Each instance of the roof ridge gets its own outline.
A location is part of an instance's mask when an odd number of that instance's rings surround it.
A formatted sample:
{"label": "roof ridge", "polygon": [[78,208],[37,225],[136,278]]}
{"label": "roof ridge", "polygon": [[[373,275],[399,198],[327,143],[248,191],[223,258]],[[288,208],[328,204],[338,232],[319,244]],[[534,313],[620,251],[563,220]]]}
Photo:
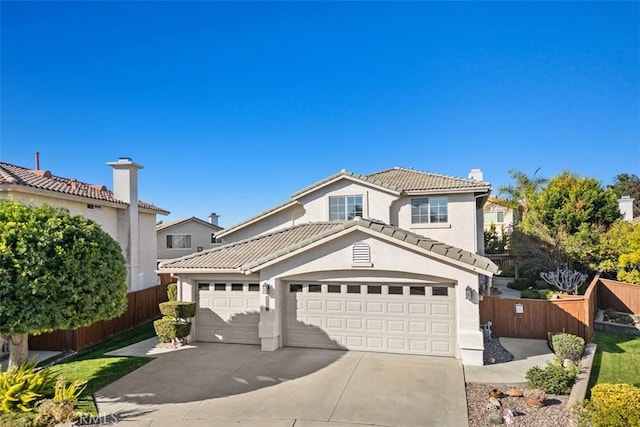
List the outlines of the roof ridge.
{"label": "roof ridge", "polygon": [[417,173],[439,177],[451,179],[457,179],[465,181],[471,181],[481,183],[489,183],[486,181],[478,181],[470,178],[466,178],[459,176],[452,175],[421,170],[408,167],[401,167],[397,166],[392,168],[387,169],[367,175],[367,177],[395,170],[398,170]]}

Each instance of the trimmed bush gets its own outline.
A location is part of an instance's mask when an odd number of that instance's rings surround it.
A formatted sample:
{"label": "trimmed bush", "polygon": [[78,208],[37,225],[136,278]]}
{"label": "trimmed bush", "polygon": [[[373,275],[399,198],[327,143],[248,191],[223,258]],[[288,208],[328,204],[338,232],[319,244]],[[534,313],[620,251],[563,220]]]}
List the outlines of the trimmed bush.
{"label": "trimmed bush", "polygon": [[512,289],[523,291],[521,290],[523,290],[536,287],[536,281],[535,279],[527,278],[520,278],[516,279],[513,279],[515,280],[506,286]]}
{"label": "trimmed bush", "polygon": [[49,368],[34,372],[36,362],[26,362],[17,367],[9,369],[5,372],[0,374],[0,413],[5,412],[20,411],[29,412],[33,410],[36,403],[39,399],[53,395],[56,378]]}
{"label": "trimmed bush", "polygon": [[165,316],[171,317],[175,319],[186,319],[195,316],[196,312],[196,302],[172,301],[167,301],[159,304],[160,312]]}
{"label": "trimmed bush", "polygon": [[558,361],[548,364],[544,369],[537,366],[530,369],[525,373],[529,388],[539,388],[550,394],[569,394],[578,372],[576,367],[564,368],[560,362]]}
{"label": "trimmed bush", "polygon": [[171,301],[177,301],[177,283],[171,283],[167,285],[167,292],[168,300]]}
{"label": "trimmed bush", "polygon": [[580,361],[585,348],[585,343],[584,339],[578,336],[566,333],[556,333],[550,335],[550,346],[558,358],[563,359],[569,359],[576,363]]}
{"label": "trimmed bush", "polygon": [[165,318],[154,321],[154,328],[161,343],[170,343],[183,338],[189,335],[191,327],[191,323],[188,322],[178,321],[168,318]]}
{"label": "trimmed bush", "polygon": [[605,427],[617,427],[640,426],[640,388],[627,384],[610,384],[604,383],[595,385],[591,390],[591,398],[586,407],[588,414],[590,420],[594,426]]}

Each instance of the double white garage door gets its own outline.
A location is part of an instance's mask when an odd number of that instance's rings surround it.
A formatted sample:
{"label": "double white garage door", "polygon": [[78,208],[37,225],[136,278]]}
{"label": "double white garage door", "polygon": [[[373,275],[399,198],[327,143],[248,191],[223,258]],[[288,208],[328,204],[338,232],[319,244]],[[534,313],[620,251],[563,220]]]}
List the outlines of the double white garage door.
{"label": "double white garage door", "polygon": [[[285,303],[283,319],[284,345],[296,347],[327,348],[429,355],[453,356],[455,349],[455,290],[452,286],[420,284],[347,284],[290,282],[285,285],[284,293]],[[199,306],[197,326],[197,339],[201,341],[259,344],[258,331],[260,297],[259,284],[219,283],[199,285]]]}

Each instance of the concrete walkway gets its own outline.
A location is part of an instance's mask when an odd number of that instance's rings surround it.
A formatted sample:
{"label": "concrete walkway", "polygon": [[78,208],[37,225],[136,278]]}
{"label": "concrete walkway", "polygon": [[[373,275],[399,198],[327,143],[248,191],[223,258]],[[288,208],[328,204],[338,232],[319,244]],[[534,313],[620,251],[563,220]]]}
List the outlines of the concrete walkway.
{"label": "concrete walkway", "polygon": [[[282,426],[313,427],[382,426],[468,426],[463,372],[459,361],[449,358],[315,349],[283,348],[273,352],[262,352],[258,346],[226,344],[197,343],[189,348],[157,354],[155,360],[95,393],[100,414],[107,419],[114,414],[122,418],[123,426],[174,426],[178,425],[201,426]],[[141,343],[128,348],[129,354],[150,355]],[[118,354],[125,354],[128,349],[119,349]]]}
{"label": "concrete walkway", "polygon": [[527,371],[534,366],[539,366],[544,367],[550,361],[554,360],[555,356],[549,348],[546,340],[521,339],[511,338],[499,338],[501,344],[514,356],[514,360],[510,362],[498,364],[481,366],[464,366],[465,382],[470,383],[505,384],[521,384],[527,382],[525,375]]}

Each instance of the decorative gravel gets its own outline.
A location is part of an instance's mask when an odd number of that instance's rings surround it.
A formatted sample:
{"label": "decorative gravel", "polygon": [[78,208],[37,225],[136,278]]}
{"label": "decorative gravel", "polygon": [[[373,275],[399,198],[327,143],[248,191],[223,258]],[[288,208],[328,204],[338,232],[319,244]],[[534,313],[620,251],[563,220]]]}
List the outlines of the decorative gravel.
{"label": "decorative gravel", "polygon": [[[570,409],[565,406],[569,396],[547,395],[546,406],[541,408],[529,407],[526,403],[524,397],[512,397],[506,396],[500,399],[502,406],[500,410],[486,410],[489,399],[489,390],[495,388],[504,393],[508,390],[513,388],[525,391],[525,386],[518,385],[466,384],[466,390],[469,420],[469,427],[479,427],[492,426],[488,419],[490,414],[501,414],[504,408],[510,409],[515,416],[515,426],[550,427],[572,427],[576,425],[570,418]],[[508,362],[513,360],[514,356],[501,345],[498,338],[489,339],[485,336],[484,342],[485,348],[483,356],[485,365],[495,364]]]}
{"label": "decorative gravel", "polygon": [[486,384],[467,384],[466,388],[469,422],[469,427],[478,427],[493,426],[488,420],[490,414],[500,414],[503,408],[511,409],[515,417],[515,426],[548,427],[560,426],[565,427],[571,427],[577,425],[570,419],[570,409],[565,405],[569,396],[547,395],[546,406],[540,408],[528,407],[523,397],[504,397],[500,399],[502,406],[501,410],[487,410],[486,406],[489,401],[489,389],[496,388],[503,393],[512,388],[524,390],[523,385],[499,385],[495,386]]}
{"label": "decorative gravel", "polygon": [[502,363],[508,362],[513,360],[514,356],[503,347],[500,343],[499,338],[494,338],[490,340],[485,336],[484,341],[484,345],[485,349],[483,355],[484,364],[487,365]]}

